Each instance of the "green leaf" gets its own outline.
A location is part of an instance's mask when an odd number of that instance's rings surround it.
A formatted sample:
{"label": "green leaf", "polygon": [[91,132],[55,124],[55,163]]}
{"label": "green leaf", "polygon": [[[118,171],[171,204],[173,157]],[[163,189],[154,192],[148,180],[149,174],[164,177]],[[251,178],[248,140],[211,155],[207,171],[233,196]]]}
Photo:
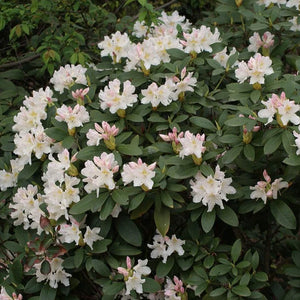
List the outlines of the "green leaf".
{"label": "green leaf", "polygon": [[241,240],[239,239],[237,240],[236,240],[231,249],[231,255],[233,263],[237,263],[236,262],[238,259],[241,253],[242,247]]}
{"label": "green leaf", "polygon": [[239,146],[235,147],[227,151],[226,152],[222,158],[222,160],[224,164],[228,164],[234,161],[240,154],[243,148],[242,146]]}
{"label": "green leaf", "polygon": [[169,256],[166,263],[163,263],[161,260],[158,264],[156,268],[156,275],[161,278],[162,278],[168,275],[174,265],[174,257],[170,256]]}
{"label": "green leaf", "polygon": [[39,160],[38,162],[33,162],[30,166],[28,163],[20,173],[19,172],[18,179],[19,181],[24,180],[26,180],[32,177],[36,171],[40,168],[41,164]]}
{"label": "green leaf", "polygon": [[128,243],[134,246],[141,246],[142,242],[142,237],[140,232],[138,228],[135,223],[126,216],[122,216],[117,219],[116,224],[116,228],[120,236]]}
{"label": "green leaf", "polygon": [[224,209],[217,208],[217,215],[222,221],[231,226],[237,227],[239,224],[238,218],[235,212],[228,206],[224,206]]}
{"label": "green leaf", "polygon": [[212,291],[209,295],[211,297],[217,297],[223,295],[227,290],[225,288],[221,287],[222,288],[218,288]]}
{"label": "green leaf", "polygon": [[248,144],[246,144],[243,149],[244,154],[246,158],[250,161],[254,161],[255,157],[255,149],[252,145]]}
{"label": "green leaf", "polygon": [[237,285],[239,286],[235,286],[232,288],[232,292],[236,294],[237,295],[244,297],[249,297],[251,294],[251,292],[247,286]]}
{"label": "green leaf", "polygon": [[140,249],[134,247],[127,244],[114,243],[110,248],[110,253],[114,255],[121,256],[131,256],[138,255],[142,253]]}
{"label": "green leaf", "polygon": [[139,140],[139,136],[135,136],[132,140],[130,144],[121,144],[117,146],[118,151],[123,154],[127,155],[136,156],[142,155],[142,149],[138,147]]}
{"label": "green leaf", "polygon": [[24,292],[27,294],[33,294],[41,290],[41,289],[43,285],[44,284],[40,283],[37,282],[35,277],[34,277],[30,279],[26,284],[24,288]]}
{"label": "green leaf", "polygon": [[82,160],[91,160],[95,157],[94,156],[100,157],[102,153],[107,151],[107,149],[105,147],[101,146],[88,146],[84,148],[77,153],[76,158]]}
{"label": "green leaf", "polygon": [[204,231],[204,232],[208,233],[212,228],[215,222],[216,214],[215,210],[210,211],[212,212],[207,212],[205,209],[204,211],[201,218],[201,224]]}
{"label": "green leaf", "polygon": [[296,218],[293,212],[289,206],[284,202],[280,200],[277,199],[275,200],[270,201],[270,206],[271,212],[277,222],[278,223],[284,227],[290,229],[295,229],[296,227]]}
{"label": "green leaf", "polygon": [[259,264],[259,255],[257,251],[255,251],[252,256],[251,263],[253,270],[256,270]]}
{"label": "green leaf", "polygon": [[109,267],[101,260],[97,259],[93,259],[92,261],[92,265],[95,271],[102,276],[107,277],[109,277],[111,273]]}
{"label": "green leaf", "polygon": [[95,192],[94,192],[90,194],[89,194],[84,197],[77,203],[71,206],[70,210],[70,214],[75,215],[81,214],[89,210],[95,211],[94,210],[96,206],[100,209],[108,197],[109,196],[109,192],[100,193],[98,199]]}
{"label": "green leaf", "polygon": [[[102,239],[104,240],[99,240],[93,243],[93,250],[91,250],[92,253],[96,253],[98,254],[107,252],[107,247],[111,242],[111,240],[107,239]],[[100,234],[101,236],[101,233]]]}
{"label": "green leaf", "polygon": [[129,212],[137,208],[143,201],[146,195],[146,193],[142,192],[131,199],[129,204],[129,208],[128,210]]}
{"label": "green leaf", "polygon": [[212,131],[216,131],[217,129],[215,125],[209,120],[205,118],[201,117],[191,117],[190,120],[190,122],[197,126],[197,127],[202,128],[208,129]]}
{"label": "green leaf", "polygon": [[59,142],[59,141],[63,141],[65,138],[69,136],[68,132],[64,131],[60,128],[56,127],[51,127],[53,128],[49,128],[45,129],[45,131],[46,135],[55,140]]}
{"label": "green leaf", "polygon": [[240,143],[242,139],[241,136],[232,134],[228,134],[220,137],[218,137],[218,139],[221,143],[234,144]]}
{"label": "green leaf", "polygon": [[164,205],[168,207],[173,208],[174,206],[173,200],[169,192],[165,191],[161,191],[161,200]]}
{"label": "green leaf", "polygon": [[264,282],[268,281],[268,277],[266,273],[262,272],[258,272],[254,274],[253,278],[258,281],[263,282]]}
{"label": "green leaf", "polygon": [[295,144],[295,140],[293,134],[287,130],[285,130],[282,135],[282,143],[285,150],[289,155],[295,155],[295,151],[296,149]]}
{"label": "green leaf", "polygon": [[117,203],[121,205],[127,205],[128,203],[129,198],[128,197],[127,193],[122,190],[118,189],[117,189],[113,190],[113,191],[111,195],[113,200]]}
{"label": "green leaf", "polygon": [[21,283],[23,276],[23,268],[21,263],[20,260],[16,259],[13,263],[9,268],[9,276],[12,281],[14,284],[18,284]]}
{"label": "green leaf", "polygon": [[103,294],[106,295],[112,295],[114,296],[118,294],[124,287],[124,283],[122,282],[110,282],[110,283],[103,286]]}
{"label": "green leaf", "polygon": [[220,276],[224,275],[229,272],[232,268],[232,266],[230,265],[226,265],[220,264],[222,265],[217,265],[212,268],[209,273],[209,276],[216,277],[216,276]]}
{"label": "green leaf", "polygon": [[42,289],[40,295],[40,300],[55,300],[56,298],[57,289],[52,288],[48,285],[45,285]]}
{"label": "green leaf", "polygon": [[274,136],[270,139],[268,140],[264,146],[264,154],[267,155],[271,154],[276,151],[281,144],[282,140],[281,134]]}
{"label": "green leaf", "polygon": [[182,166],[174,166],[170,167],[167,171],[167,175],[175,179],[184,179],[192,177],[197,173],[198,169],[198,167],[193,165],[194,166],[187,166],[183,168]]}
{"label": "green leaf", "polygon": [[230,119],[226,121],[225,120],[225,125],[232,127],[238,127],[244,125],[248,125],[252,127],[255,126],[256,122],[256,120],[251,119],[244,117],[235,117]]}
{"label": "green leaf", "polygon": [[210,269],[213,265],[215,261],[214,257],[210,255],[206,257],[203,262],[203,266],[207,269]]}
{"label": "green leaf", "polygon": [[79,250],[78,248],[75,252],[74,259],[74,264],[75,268],[79,268],[83,261],[84,257],[84,251],[81,247]]}
{"label": "green leaf", "polygon": [[300,166],[300,156],[292,155],[293,156],[289,156],[289,157],[284,159],[283,162],[284,163],[291,166]]}
{"label": "green leaf", "polygon": [[165,236],[167,233],[169,229],[170,223],[170,209],[160,204],[159,206],[156,202],[154,213],[154,218],[156,227],[162,236]]}
{"label": "green leaf", "polygon": [[147,277],[146,276],[145,281],[143,284],[143,292],[150,293],[154,293],[160,290],[161,288],[160,284],[155,280],[151,278]]}

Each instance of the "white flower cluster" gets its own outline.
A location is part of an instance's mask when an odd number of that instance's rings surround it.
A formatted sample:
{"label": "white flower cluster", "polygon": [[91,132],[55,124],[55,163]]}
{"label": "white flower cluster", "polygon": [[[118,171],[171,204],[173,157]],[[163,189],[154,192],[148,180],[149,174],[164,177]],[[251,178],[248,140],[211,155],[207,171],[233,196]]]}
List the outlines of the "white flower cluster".
{"label": "white flower cluster", "polygon": [[[40,282],[46,280],[52,288],[57,288],[59,283],[60,281],[63,285],[68,286],[70,285],[69,278],[71,275],[64,270],[62,265],[63,261],[64,260],[58,257],[56,257],[51,260],[44,261],[44,260],[38,263],[34,264],[36,271],[37,282]],[[48,274],[44,274],[41,269],[42,268],[42,264],[46,262],[46,264],[48,262],[49,263],[50,269]]]}
{"label": "white flower cluster", "polygon": [[248,51],[251,52],[258,52],[258,50],[262,47],[266,49],[270,48],[274,43],[274,35],[273,35],[269,32],[265,32],[262,37],[262,40],[260,36],[257,32],[254,32],[253,37],[252,35],[249,39],[250,44],[248,47]]}
{"label": "white flower cluster", "polygon": [[295,114],[300,111],[300,105],[296,104],[292,101],[286,98],[285,92],[281,92],[280,98],[277,94],[272,94],[272,97],[267,100],[269,101],[261,101],[267,107],[259,111],[257,115],[261,118],[267,118],[268,120],[266,124],[272,122],[275,114],[277,120],[281,126],[286,126],[290,122],[296,125],[300,124],[300,117]]}
{"label": "white flower cluster", "polygon": [[100,105],[103,110],[109,108],[109,111],[113,114],[120,110],[124,110],[128,107],[132,107],[135,102],[137,102],[137,96],[138,95],[134,94],[135,88],[128,80],[123,83],[123,89],[120,93],[121,83],[118,79],[114,79],[114,80],[109,82],[108,87],[106,86],[103,91],[102,89],[99,94],[100,101]]}
{"label": "white flower cluster", "polygon": [[88,70],[80,65],[67,65],[64,67],[60,67],[60,69],[59,70],[54,72],[53,76],[50,80],[50,81],[54,86],[54,90],[60,92],[61,95],[64,91],[64,89],[68,89],[76,83],[78,84],[87,85],[87,80],[85,74],[85,72]]}
{"label": "white flower cluster", "polygon": [[236,192],[235,188],[231,186],[232,180],[231,178],[225,178],[225,173],[221,171],[218,164],[216,167],[214,176],[210,175],[207,177],[203,176],[199,171],[195,177],[195,181],[191,180],[190,182],[192,190],[193,202],[196,203],[200,203],[200,202],[204,205],[208,207],[208,212],[212,211],[215,205],[219,205],[222,210],[224,208],[222,200],[228,201],[227,194],[235,194]]}
{"label": "white flower cluster", "polygon": [[[152,25],[148,28],[144,22],[137,21],[134,25],[133,35],[140,38],[146,37],[143,41],[136,44],[130,41],[126,33],[122,34],[118,31],[110,37],[105,37],[104,41],[98,44],[98,48],[102,49],[101,56],[111,56],[114,62],[120,62],[121,58],[126,58],[126,62],[125,71],[128,71],[139,68],[143,70],[146,74],[151,66],[159,65],[161,62],[165,63],[170,62],[170,56],[167,51],[169,49],[176,49],[183,50],[187,53],[193,52],[198,53],[205,51],[212,52],[211,45],[220,41],[219,36],[219,32],[216,28],[214,34],[211,31],[211,29],[203,25],[198,29],[193,28],[190,34],[190,24],[183,16],[179,16],[178,12],[176,11],[169,15],[163,12],[159,19],[162,21],[160,25]],[[177,26],[181,27],[183,31],[184,40],[180,40],[177,36]]]}
{"label": "white flower cluster", "polygon": [[[227,53],[227,47],[226,47],[221,51],[219,52],[214,55],[213,59],[217,61],[222,67],[226,68],[229,57],[236,53],[236,49],[234,46],[228,55]],[[233,66],[237,65],[237,63],[234,63]]]}
{"label": "white flower cluster", "polygon": [[239,63],[237,68],[235,71],[235,75],[238,80],[239,83],[242,83],[250,77],[250,84],[256,84],[254,83],[264,84],[265,81],[264,76],[267,75],[274,73],[272,66],[271,68],[272,62],[272,60],[268,57],[263,56],[259,53],[256,53],[254,56],[249,59],[248,63],[247,63],[243,61]]}
{"label": "white flower cluster", "polygon": [[118,267],[118,272],[124,276],[124,280],[126,285],[126,291],[125,295],[129,295],[131,290],[135,290],[137,293],[142,294],[143,292],[143,286],[142,286],[146,279],[142,279],[142,276],[148,275],[151,273],[151,269],[147,266],[148,261],[147,259],[143,260],[138,259],[138,263],[136,266],[132,267],[131,262],[131,260],[128,256],[126,260],[127,267],[126,269],[122,267]]}
{"label": "white flower cluster", "polygon": [[266,170],[265,171],[264,169],[263,174],[265,181],[258,181],[256,185],[254,187],[250,187],[251,191],[252,189],[253,191],[250,196],[251,199],[257,199],[259,198],[263,200],[264,204],[266,204],[267,198],[272,199],[277,199],[279,190],[288,187],[288,182],[284,181],[282,181],[283,179],[282,178],[276,179],[271,183],[271,179]]}
{"label": "white flower cluster", "polygon": [[168,236],[162,236],[157,230],[157,234],[153,237],[153,244],[147,244],[147,246],[151,249],[153,249],[150,254],[151,258],[157,258],[161,257],[163,258],[162,262],[165,263],[167,262],[167,258],[173,254],[175,252],[177,252],[181,257],[184,253],[184,249],[182,247],[185,243],[185,241],[177,238],[175,234],[174,233],[170,239]]}
{"label": "white flower cluster", "polygon": [[[300,155],[300,133],[296,132],[294,129],[293,134],[296,139],[295,140],[295,145],[297,148],[296,155]],[[300,127],[299,125],[298,130],[300,132]]]}

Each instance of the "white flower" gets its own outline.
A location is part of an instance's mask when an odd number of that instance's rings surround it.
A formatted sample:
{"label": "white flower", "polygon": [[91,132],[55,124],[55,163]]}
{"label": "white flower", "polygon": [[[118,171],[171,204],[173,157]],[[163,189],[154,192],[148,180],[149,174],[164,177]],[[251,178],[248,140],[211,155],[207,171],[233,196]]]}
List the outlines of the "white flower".
{"label": "white flower", "polygon": [[281,181],[284,180],[281,178],[277,179],[272,183],[271,184],[271,179],[266,170],[265,171],[264,169],[263,174],[265,181],[258,181],[256,185],[253,188],[251,185],[250,190],[254,190],[253,191],[250,196],[251,199],[259,199],[259,198],[263,200],[264,204],[266,204],[267,198],[272,199],[277,199],[278,195],[278,191],[283,188],[287,188],[289,183],[285,181]]}
{"label": "white flower", "polygon": [[62,94],[65,88],[66,89],[70,89],[70,87],[76,83],[79,84],[87,85],[87,80],[85,74],[85,73],[87,69],[78,64],[77,66],[71,65],[71,66],[67,64],[65,67],[60,67],[60,69],[59,70],[54,72],[53,76],[50,80],[50,82],[54,85],[54,89]]}
{"label": "white flower", "polygon": [[123,172],[121,174],[124,185],[128,185],[132,181],[134,186],[141,186],[145,189],[148,190],[152,189],[152,187],[154,183],[152,179],[155,175],[154,169],[156,165],[156,162],[150,165],[144,164],[140,158],[139,158],[137,163],[133,162],[129,162],[128,164],[124,164],[123,168]]}
{"label": "white flower", "polygon": [[50,287],[55,288],[55,290],[58,286],[58,284],[60,281],[63,285],[68,286],[70,285],[69,281],[69,277],[71,277],[71,274],[67,273],[63,268],[62,264],[64,260],[58,257],[54,257],[51,261],[48,261],[50,266],[50,271],[48,274],[44,274],[41,272],[41,268],[42,264],[44,261],[42,261],[39,263],[34,264],[36,271],[37,282],[40,282],[45,280],[49,283]]}
{"label": "white flower", "polygon": [[191,132],[187,131],[184,133],[184,137],[178,137],[178,139],[182,146],[182,148],[179,153],[180,158],[184,158],[184,156],[194,155],[198,158],[202,158],[202,153],[204,153],[206,149],[206,148],[203,144],[205,140],[205,134],[200,135],[199,132],[197,135],[193,135]]}
{"label": "white flower", "polygon": [[93,243],[98,240],[102,240],[104,238],[99,235],[100,229],[99,227],[95,227],[92,229],[88,226],[87,225],[86,230],[83,240],[93,251]]}
{"label": "white flower", "polygon": [[196,53],[200,53],[204,51],[209,52],[211,53],[212,51],[211,45],[220,41],[219,36],[221,35],[216,27],[214,34],[211,32],[210,28],[203,25],[198,29],[193,28],[191,33],[190,34],[186,33],[182,33],[185,39],[185,41],[181,41],[182,43],[185,47],[184,51],[187,53],[196,52]]}
{"label": "white flower", "polygon": [[0,300],[22,300],[23,298],[23,296],[21,294],[17,295],[16,293],[12,293],[12,297],[9,296],[6,291],[4,287],[1,287],[0,298]]}
{"label": "white flower", "polygon": [[298,11],[300,8],[300,0],[288,0],[286,4],[286,6],[291,8],[291,7],[295,6]]}
{"label": "white flower", "polygon": [[128,37],[127,33],[121,34],[118,30],[116,33],[112,34],[111,39],[107,36],[104,37],[104,41],[98,43],[98,48],[103,49],[101,52],[101,56],[110,56],[113,58],[114,62],[120,62],[121,58],[123,57],[127,57],[128,53],[131,43]]}
{"label": "white flower", "polygon": [[175,234],[174,235],[173,234],[171,239],[167,236],[163,237],[157,230],[157,234],[153,237],[153,245],[149,244],[146,245],[151,249],[153,249],[150,254],[151,258],[157,258],[162,257],[163,259],[163,263],[167,263],[167,258],[175,252],[177,252],[180,256],[184,254],[184,250],[181,246],[185,244],[185,241],[177,238]]}
{"label": "white flower", "polygon": [[[223,67],[226,68],[227,66],[227,62],[230,56],[231,56],[236,53],[236,50],[234,46],[228,55],[227,52],[227,48],[226,46],[223,50],[215,54],[213,58],[215,60]],[[237,65],[237,63],[234,63],[233,66]]]}
{"label": "white flower", "polygon": [[232,178],[225,178],[225,173],[221,171],[218,165],[216,167],[214,176],[210,175],[207,178],[199,172],[196,174],[195,181],[191,180],[190,182],[192,190],[193,202],[196,203],[202,202],[203,205],[208,206],[208,212],[212,211],[215,205],[219,205],[222,210],[224,207],[221,200],[228,201],[226,194],[232,194],[236,193],[236,189],[231,186]]}
{"label": "white flower", "polygon": [[79,228],[79,224],[76,223],[78,222],[72,222],[72,225],[66,224],[61,224],[59,229],[58,232],[60,236],[59,235],[59,240],[63,243],[70,243],[75,242],[77,246],[81,237],[81,232]]}
{"label": "white flower", "polygon": [[137,37],[140,38],[144,36],[146,36],[148,29],[149,31],[148,25],[147,27],[145,21],[139,22],[141,21],[137,21],[134,23],[133,30],[132,34]]}
{"label": "white flower", "polygon": [[265,79],[264,78],[265,75],[269,75],[273,73],[274,73],[272,66],[271,68],[272,63],[271,59],[268,57],[262,56],[259,52],[254,55],[255,56],[250,58],[247,64],[243,61],[238,64],[238,68],[235,71],[235,75],[238,80],[239,83],[243,83],[249,76],[250,78],[250,84],[256,84],[254,83],[264,84]]}
{"label": "white flower", "polygon": [[11,218],[15,219],[14,224],[15,226],[22,225],[25,230],[29,228],[33,229],[37,229],[39,235],[43,230],[40,226],[40,217],[45,215],[43,211],[40,209],[40,205],[43,203],[41,196],[38,192],[38,186],[28,185],[26,189],[25,187],[18,188],[17,193],[13,196],[12,202],[9,206],[12,210],[10,214]]}
{"label": "white flower", "polygon": [[299,17],[295,16],[293,18],[288,21],[293,25],[290,27],[290,30],[296,32],[296,31],[300,31],[300,24],[298,24],[298,18]]}
{"label": "white flower", "polygon": [[60,122],[62,122],[63,121],[67,123],[68,127],[68,129],[72,129],[78,127],[83,126],[83,122],[84,123],[88,122],[90,117],[88,112],[84,106],[77,104],[72,110],[72,107],[67,107],[67,106],[63,104],[60,108],[57,109],[57,116],[54,118]]}
{"label": "white flower", "polygon": [[[295,131],[293,131],[293,134],[296,139],[295,140],[295,145],[297,148],[296,155],[300,155],[300,133],[298,133]],[[299,132],[300,130],[300,125],[298,128]]]}
{"label": "white flower", "polygon": [[188,30],[191,24],[188,20],[185,20],[185,16],[180,16],[178,12],[178,11],[175,10],[171,15],[167,15],[164,11],[161,13],[161,17],[157,18],[163,22],[163,25],[167,27],[177,31],[176,28],[178,24],[182,29],[184,31]]}
{"label": "white flower", "polygon": [[122,94],[120,91],[121,83],[118,79],[114,79],[114,80],[109,82],[108,87],[106,86],[103,91],[101,90],[99,94],[100,101],[100,105],[103,110],[109,108],[109,110],[112,114],[116,113],[120,109],[124,109],[124,110],[128,107],[132,107],[133,103],[137,102],[137,96],[138,95],[134,94],[135,88],[128,80],[123,83],[123,89]]}
{"label": "white flower", "polygon": [[138,260],[138,264],[132,268],[131,264],[131,260],[128,256],[126,260],[127,264],[127,269],[126,269],[122,267],[118,267],[118,272],[124,276],[124,278],[126,286],[126,291],[125,295],[129,295],[131,290],[135,290],[139,294],[143,293],[143,289],[142,284],[146,281],[140,277],[144,275],[148,275],[152,272],[150,268],[146,266],[148,262],[148,260],[147,259],[143,260]]}
{"label": "white flower", "polygon": [[258,112],[258,116],[262,118],[268,118],[267,124],[271,122],[272,122],[274,115],[277,114],[277,120],[281,120],[278,122],[281,122],[280,126],[285,126],[290,122],[294,124],[294,125],[298,125],[300,122],[300,117],[295,114],[300,110],[300,105],[294,103],[296,102],[293,101],[288,100],[284,92],[281,92],[280,98],[277,94],[272,94],[272,97],[267,100],[269,101],[262,101],[262,102],[266,107],[267,108],[261,110]]}
{"label": "white flower", "polygon": [[141,99],[141,103],[146,104],[151,103],[152,107],[157,107],[160,103],[165,106],[169,105],[173,100],[177,99],[177,97],[175,93],[174,94],[175,89],[175,85],[172,80],[173,79],[168,79],[165,84],[158,87],[158,85],[154,82],[148,86],[148,88],[141,91],[142,95],[145,96]]}
{"label": "white flower", "polygon": [[271,47],[274,43],[274,39],[273,41],[274,36],[269,32],[268,31],[263,34],[262,39],[261,39],[259,34],[256,32],[254,32],[253,37],[252,35],[249,39],[250,44],[248,47],[248,51],[251,52],[258,52],[261,46],[262,47],[266,49]]}
{"label": "white flower", "polygon": [[166,239],[166,243],[168,246],[167,252],[169,256],[170,255],[175,252],[177,252],[181,257],[184,253],[184,249],[182,247],[185,243],[185,241],[177,238],[175,234],[174,233],[170,239]]}
{"label": "white flower", "polygon": [[105,152],[103,152],[100,157],[94,157],[92,162],[89,160],[85,162],[85,168],[82,169],[81,172],[85,177],[82,181],[87,183],[84,188],[89,194],[92,190],[97,190],[97,196],[98,198],[99,188],[106,188],[112,191],[115,187],[115,183],[113,179],[113,174],[117,172],[119,168],[117,161],[116,161],[113,153],[108,154]]}

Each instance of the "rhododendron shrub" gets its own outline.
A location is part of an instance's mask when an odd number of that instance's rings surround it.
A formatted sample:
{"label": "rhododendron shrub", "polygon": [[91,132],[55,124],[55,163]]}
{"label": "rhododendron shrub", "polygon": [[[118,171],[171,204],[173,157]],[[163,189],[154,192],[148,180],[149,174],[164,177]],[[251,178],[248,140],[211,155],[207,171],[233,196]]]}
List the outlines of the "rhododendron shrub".
{"label": "rhododendron shrub", "polygon": [[98,42],[100,63],[93,67],[67,65],[54,72],[48,86],[28,95],[1,139],[3,153],[0,160],[1,217],[7,220],[1,234],[1,299],[178,299],[266,299],[288,297],[295,300],[299,295],[299,269],[300,245],[297,235],[299,208],[300,124],[300,56],[293,45],[300,42],[294,20],[299,14],[297,1],[250,1],[221,1],[213,15],[193,26],[177,12],[161,14],[157,23],[147,24],[141,19],[133,25],[133,31],[126,33],[117,32]]}

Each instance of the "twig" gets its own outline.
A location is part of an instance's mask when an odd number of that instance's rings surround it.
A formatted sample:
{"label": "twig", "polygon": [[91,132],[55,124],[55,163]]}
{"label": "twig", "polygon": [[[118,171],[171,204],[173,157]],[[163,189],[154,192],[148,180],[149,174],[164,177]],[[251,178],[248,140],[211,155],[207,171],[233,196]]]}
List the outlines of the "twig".
{"label": "twig", "polygon": [[171,5],[176,2],[178,1],[176,0],[172,0],[168,2],[154,9],[156,9],[156,10],[164,8]]}
{"label": "twig", "polygon": [[40,57],[40,54],[35,54],[35,55],[28,57],[22,59],[14,62],[7,63],[0,65],[0,69],[6,68],[10,68],[15,66],[22,65],[22,64],[33,60]]}

